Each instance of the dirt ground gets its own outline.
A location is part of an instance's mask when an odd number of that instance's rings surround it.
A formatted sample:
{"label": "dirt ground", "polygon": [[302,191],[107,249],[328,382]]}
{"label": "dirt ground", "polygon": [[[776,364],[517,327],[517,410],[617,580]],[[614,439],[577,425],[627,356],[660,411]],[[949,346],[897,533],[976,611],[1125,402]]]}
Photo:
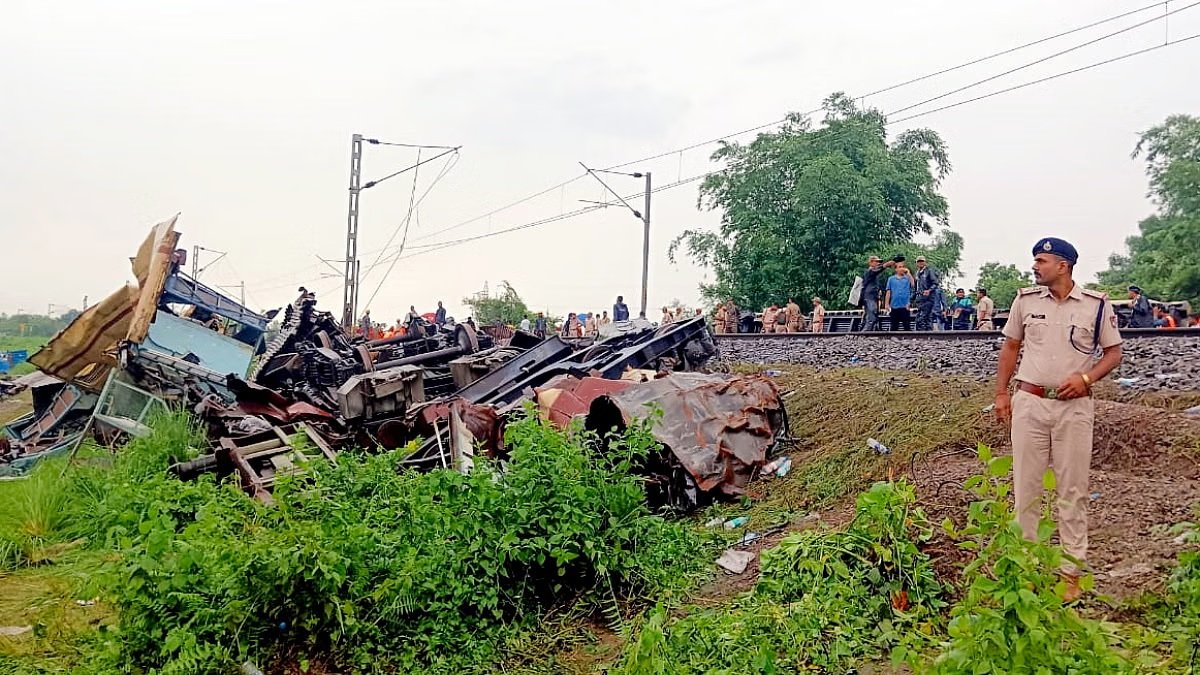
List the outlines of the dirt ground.
{"label": "dirt ground", "polygon": [[33,410],[32,399],[32,394],[28,389],[13,396],[0,399],[0,427],[17,419]]}

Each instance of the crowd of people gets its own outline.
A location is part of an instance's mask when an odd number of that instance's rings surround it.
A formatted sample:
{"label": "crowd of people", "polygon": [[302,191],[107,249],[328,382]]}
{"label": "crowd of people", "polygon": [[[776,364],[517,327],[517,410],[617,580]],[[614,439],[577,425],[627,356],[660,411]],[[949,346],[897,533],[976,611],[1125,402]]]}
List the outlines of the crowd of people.
{"label": "crowd of people", "polygon": [[1180,306],[1169,306],[1163,303],[1153,303],[1146,296],[1142,289],[1136,285],[1129,285],[1128,290],[1129,298],[1132,302],[1128,326],[1132,328],[1153,328],[1170,329],[1188,327],[1200,327],[1200,314],[1189,317],[1185,309]]}
{"label": "crowd of people", "polygon": [[[921,255],[916,260],[916,271],[911,270],[901,255],[886,261],[872,255],[863,274],[856,282],[850,298],[863,310],[861,331],[878,331],[882,329],[881,308],[886,311],[889,331],[968,330],[995,330],[995,304],[985,288],[970,289],[958,288],[949,303],[944,296],[939,275]],[[562,322],[551,321],[542,311],[532,318],[524,318],[514,327],[542,338],[552,335],[568,338],[598,337],[604,325],[630,319],[630,310],[622,295],[617,297],[611,312],[570,313]],[[813,296],[811,313],[806,315],[792,296],[783,304],[773,303],[761,310],[761,333],[823,332],[827,330],[826,309],[822,298]],[[1137,285],[1128,286],[1131,308],[1129,328],[1172,328],[1200,326],[1200,316],[1189,317],[1183,308],[1151,302]],[[384,339],[406,335],[416,323],[426,322],[442,327],[449,320],[441,300],[434,312],[419,315],[414,306],[393,325],[372,321],[369,308],[360,318],[356,333],[372,339]],[[711,315],[711,324],[716,334],[731,334],[747,331],[748,315],[730,298],[717,306]],[[658,323],[663,325],[704,316],[704,310],[664,306]],[[892,275],[883,274],[886,269],[892,269]]]}

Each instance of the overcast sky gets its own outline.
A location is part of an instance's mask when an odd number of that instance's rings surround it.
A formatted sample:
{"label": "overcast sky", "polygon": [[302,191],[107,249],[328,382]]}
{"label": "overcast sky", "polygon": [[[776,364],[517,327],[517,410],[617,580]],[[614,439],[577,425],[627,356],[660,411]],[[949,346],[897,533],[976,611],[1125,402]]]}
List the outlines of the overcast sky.
{"label": "overcast sky", "polygon": [[[440,231],[582,174],[578,161],[603,167],[693,144],[813,108],[832,91],[862,93],[1148,4],[1129,0],[966,2],[958,1],[821,3],[732,1],[650,2],[123,2],[8,0],[0,27],[0,312],[62,310],[104,297],[130,277],[128,260],[151,225],[181,211],[182,244],[228,252],[201,279],[228,288],[245,281],[249,304],[257,310],[291,301],[299,283],[315,289],[322,306],[340,314],[341,281],[314,257],[343,258],[350,137],[354,132],[393,142],[463,146],[460,157],[421,202],[408,232],[408,255],[425,250],[415,246],[492,232],[578,209],[604,193],[590,177],[447,232]],[[1138,134],[1174,113],[1200,113],[1200,39],[893,126],[888,132],[930,126],[946,140],[955,169],[945,184],[953,228],[965,236],[964,283],[973,283],[979,264],[991,260],[1028,265],[1031,244],[1044,234],[1065,237],[1080,249],[1080,276],[1088,281],[1151,210],[1141,163],[1129,158]],[[387,276],[387,258],[364,277],[362,299],[378,320],[395,319],[412,304],[427,312],[439,298],[461,319],[463,296],[508,279],[532,307],[559,313],[608,309],[617,293],[636,300],[640,286],[641,227],[629,212],[614,208],[399,260]],[[703,270],[666,259],[669,241],[686,228],[714,226],[718,216],[697,211],[695,182],[654,195],[649,304],[696,303]],[[924,107],[930,108],[1200,32],[1200,7],[1009,76]],[[866,100],[886,113],[1161,13],[1161,8]],[[360,248],[366,270],[405,218],[413,185],[407,173],[362,194]],[[663,185],[709,170],[709,145],[633,166]],[[413,164],[417,150],[368,146],[362,161],[365,181]],[[418,172],[418,198],[446,166],[440,159]],[[611,185],[628,194],[641,190],[640,180],[613,175]]]}

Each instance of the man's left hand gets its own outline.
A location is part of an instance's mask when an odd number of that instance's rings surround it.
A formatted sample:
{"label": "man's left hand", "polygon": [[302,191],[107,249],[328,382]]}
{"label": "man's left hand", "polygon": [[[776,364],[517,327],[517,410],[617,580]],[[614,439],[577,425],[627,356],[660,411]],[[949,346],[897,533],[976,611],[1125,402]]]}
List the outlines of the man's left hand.
{"label": "man's left hand", "polygon": [[1089,389],[1083,379],[1081,374],[1075,373],[1070,376],[1061,384],[1057,388],[1057,398],[1062,399],[1074,399],[1083,397],[1088,395]]}

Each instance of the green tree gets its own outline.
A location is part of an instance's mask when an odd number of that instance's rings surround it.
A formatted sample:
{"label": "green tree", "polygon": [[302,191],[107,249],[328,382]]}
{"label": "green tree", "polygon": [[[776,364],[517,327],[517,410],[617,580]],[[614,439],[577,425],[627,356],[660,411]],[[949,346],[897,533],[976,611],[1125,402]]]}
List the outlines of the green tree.
{"label": "green tree", "polygon": [[[711,156],[726,168],[708,177],[700,188],[699,208],[723,212],[718,231],[687,230],[671,243],[672,260],[681,246],[696,262],[715,272],[715,281],[700,288],[709,301],[732,297],[741,305],[758,307],[793,296],[807,300],[813,293],[835,300],[846,296],[855,274],[862,271],[871,252],[886,258],[912,242],[916,234],[934,234],[935,225],[947,225],[947,202],[937,189],[951,167],[944,143],[932,129],[904,131],[889,144],[883,115],[875,109],[861,109],[845,94],[837,93],[824,101],[825,117],[817,127],[805,116],[792,113],[777,132],[761,134],[749,144],[727,143]],[[957,257],[944,265],[957,267]]]}
{"label": "green tree", "polygon": [[997,262],[987,262],[980,267],[978,286],[986,289],[998,308],[1010,307],[1012,302],[1020,288],[1032,286],[1033,282],[1030,272],[1019,270],[1014,264],[1002,265]]}
{"label": "green tree", "polygon": [[483,294],[462,299],[462,303],[471,309],[473,319],[477,325],[493,325],[498,324],[515,325],[525,318],[533,319],[537,312],[532,312],[507,280],[500,283],[499,294]]}
{"label": "green tree", "polygon": [[1108,269],[1099,274],[1097,287],[1119,296],[1124,294],[1127,284],[1138,284],[1154,299],[1186,300],[1195,305],[1200,304],[1200,216],[1200,118],[1188,115],[1172,115],[1163,123],[1143,133],[1133,152],[1133,158],[1144,157],[1149,184],[1149,194],[1157,206],[1157,212],[1139,222],[1139,233],[1126,239],[1127,252],[1110,255]]}

